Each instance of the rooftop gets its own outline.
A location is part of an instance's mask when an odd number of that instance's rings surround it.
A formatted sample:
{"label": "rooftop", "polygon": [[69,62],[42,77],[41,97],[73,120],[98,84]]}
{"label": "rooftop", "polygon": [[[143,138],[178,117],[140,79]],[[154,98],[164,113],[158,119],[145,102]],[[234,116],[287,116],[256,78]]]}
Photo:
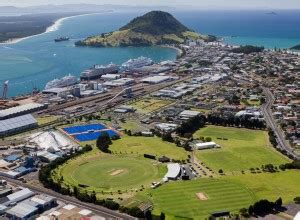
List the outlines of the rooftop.
{"label": "rooftop", "polygon": [[44,105],[36,103],[31,103],[27,104],[18,106],[3,110],[0,111],[0,118],[2,117],[6,117],[10,115],[19,113],[31,110],[35,110],[34,109],[43,107]]}
{"label": "rooftop", "polygon": [[18,217],[19,218],[25,218],[25,217],[34,213],[38,210],[37,208],[28,204],[24,203],[20,203],[15,206],[7,211],[6,210],[7,214]]}
{"label": "rooftop", "polygon": [[33,124],[37,124],[37,122],[35,118],[31,115],[29,114],[17,117],[15,117],[10,119],[0,120],[0,133],[3,132],[4,132],[26,126]]}

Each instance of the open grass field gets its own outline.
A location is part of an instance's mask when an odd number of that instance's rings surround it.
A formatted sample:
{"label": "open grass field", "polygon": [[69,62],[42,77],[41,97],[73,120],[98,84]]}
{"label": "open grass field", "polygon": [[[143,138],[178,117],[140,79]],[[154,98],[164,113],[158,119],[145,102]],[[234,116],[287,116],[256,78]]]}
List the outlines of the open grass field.
{"label": "open grass field", "polygon": [[131,130],[133,132],[143,131],[145,130],[144,126],[137,121],[133,120],[128,120],[124,123],[122,123],[120,124],[123,129]]}
{"label": "open grass field", "polygon": [[89,191],[103,192],[116,192],[119,190],[133,190],[141,188],[143,184],[145,188],[150,186],[151,182],[159,180],[166,174],[166,167],[158,164],[153,161],[142,158],[124,157],[116,157],[108,155],[98,157],[79,158],[72,161],[60,169],[60,175],[64,177],[64,182],[75,187],[79,184],[85,185],[85,189]]}
{"label": "open grass field", "polygon": [[295,197],[300,196],[300,189],[299,185],[300,181],[300,171],[291,170],[289,171],[284,171],[276,173],[247,174],[239,176],[228,176],[223,178],[227,180],[235,183],[242,184],[254,193],[257,200],[262,199],[275,200],[282,196],[283,203],[287,203],[292,202]]}
{"label": "open grass field", "polygon": [[55,121],[59,118],[56,116],[45,116],[43,117],[39,117],[37,118],[38,124],[39,126],[44,125]]}
{"label": "open grass field", "polygon": [[140,100],[132,104],[133,107],[137,108],[137,110],[143,113],[149,113],[154,111],[171,104],[173,102],[170,100],[164,100],[158,99],[147,98]]}
{"label": "open grass field", "polygon": [[[271,164],[278,165],[290,161],[271,147],[268,138],[267,132],[263,131],[225,127],[213,126],[208,126],[201,129],[195,133],[194,137],[211,137],[213,141],[222,146],[220,149],[214,149],[199,151],[196,152],[197,158],[202,161],[211,168],[216,171],[223,169],[225,173],[233,171],[249,170],[251,168],[259,168],[263,165],[271,163]],[[224,138],[229,140],[221,140],[217,138]]]}
{"label": "open grass field", "polygon": [[[217,179],[199,179],[194,181],[182,182],[184,181],[170,183],[151,191],[154,204],[154,214],[159,215],[162,211],[166,214],[168,220],[171,219],[178,219],[182,217],[194,219],[205,219],[213,212],[227,210],[236,211],[253,203],[255,200],[254,194],[241,184],[229,181]],[[203,197],[197,197],[197,193]]]}
{"label": "open grass field", "polygon": [[125,135],[121,139],[114,141],[110,148],[111,151],[117,154],[122,153],[131,154],[140,154],[138,155],[149,154],[159,156],[166,156],[172,159],[184,160],[188,158],[187,156],[187,152],[182,148],[177,147],[175,144],[167,142],[162,141],[161,138],[155,137],[140,137],[130,136]]}

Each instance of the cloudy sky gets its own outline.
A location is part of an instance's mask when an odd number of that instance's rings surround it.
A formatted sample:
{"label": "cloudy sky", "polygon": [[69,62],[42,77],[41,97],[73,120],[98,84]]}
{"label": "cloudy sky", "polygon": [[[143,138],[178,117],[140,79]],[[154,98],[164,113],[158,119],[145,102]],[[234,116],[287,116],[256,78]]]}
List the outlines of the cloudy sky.
{"label": "cloudy sky", "polygon": [[22,6],[38,5],[51,4],[56,4],[81,3],[106,4],[111,4],[134,5],[160,5],[179,6],[183,5],[197,7],[205,9],[217,8],[220,9],[224,8],[228,9],[232,8],[239,9],[237,8],[254,9],[300,9],[300,0],[0,0],[0,5],[3,6],[7,5]]}

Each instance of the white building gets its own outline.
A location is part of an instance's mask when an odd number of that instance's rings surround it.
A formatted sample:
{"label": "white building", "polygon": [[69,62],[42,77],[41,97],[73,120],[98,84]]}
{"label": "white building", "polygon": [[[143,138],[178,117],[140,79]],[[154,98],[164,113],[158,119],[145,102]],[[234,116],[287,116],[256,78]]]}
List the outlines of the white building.
{"label": "white building", "polygon": [[143,83],[154,84],[158,84],[163,82],[168,81],[172,79],[172,77],[168,76],[150,76],[152,77],[148,77],[143,79],[142,80]]}
{"label": "white building", "polygon": [[182,119],[188,119],[193,118],[200,115],[201,113],[197,111],[185,110],[179,114],[179,117]]}
{"label": "white building", "polygon": [[168,171],[164,178],[164,182],[166,180],[175,180],[180,176],[181,172],[181,168],[179,164],[177,163],[171,163],[167,165]]}
{"label": "white building", "polygon": [[220,146],[218,145],[214,142],[206,142],[204,143],[197,143],[194,145],[194,149],[199,150],[210,149],[215,148]]}

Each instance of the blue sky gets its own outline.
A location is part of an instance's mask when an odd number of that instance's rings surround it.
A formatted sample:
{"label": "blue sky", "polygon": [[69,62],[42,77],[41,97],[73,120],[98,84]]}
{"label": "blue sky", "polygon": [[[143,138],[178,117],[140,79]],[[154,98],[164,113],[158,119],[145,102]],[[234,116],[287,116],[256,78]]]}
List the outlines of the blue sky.
{"label": "blue sky", "polygon": [[197,7],[205,9],[300,9],[300,0],[0,0],[0,5],[2,6],[6,5],[23,6],[37,5],[50,4],[57,4],[80,3],[106,4],[137,5],[160,5],[179,6],[183,5]]}

